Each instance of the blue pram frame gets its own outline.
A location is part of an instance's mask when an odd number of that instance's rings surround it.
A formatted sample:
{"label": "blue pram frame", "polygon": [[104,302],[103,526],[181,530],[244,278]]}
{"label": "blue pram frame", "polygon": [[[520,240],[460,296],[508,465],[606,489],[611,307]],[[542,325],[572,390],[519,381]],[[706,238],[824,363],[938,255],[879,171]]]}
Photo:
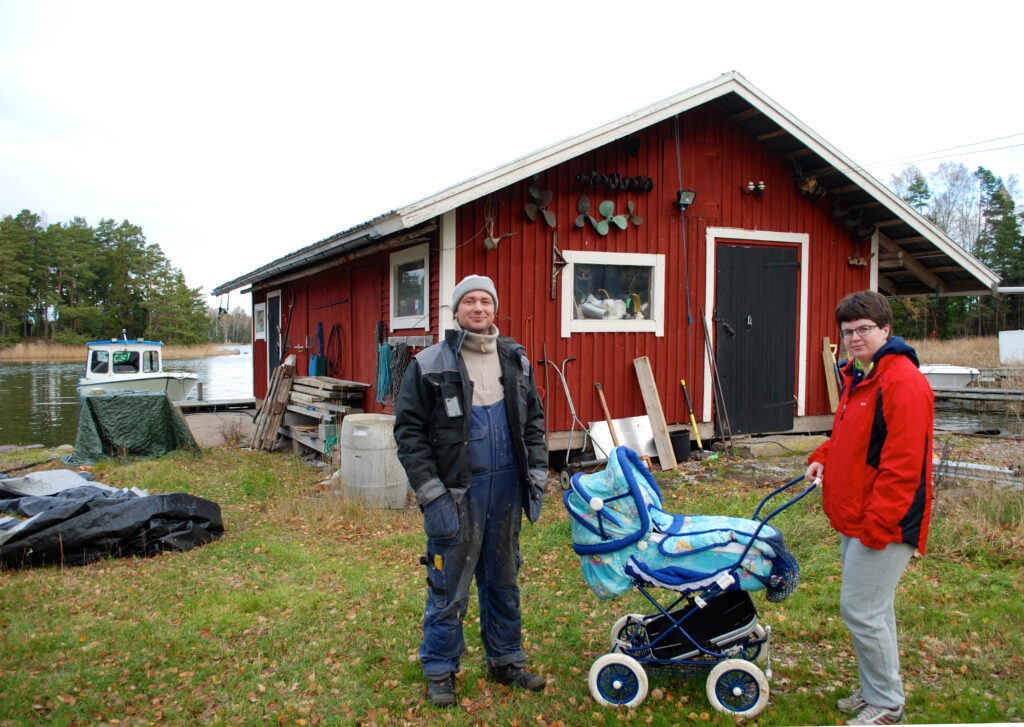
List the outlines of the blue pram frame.
{"label": "blue pram frame", "polygon": [[[618,619],[611,630],[611,651],[595,660],[589,675],[590,691],[595,700],[603,705],[637,707],[647,695],[647,678],[644,667],[685,676],[710,668],[706,686],[708,699],[716,710],[747,718],[757,716],[767,704],[771,672],[769,655],[770,629],[758,624],[758,612],[748,590],[739,588],[740,578],[750,578],[749,558],[766,528],[775,517],[812,492],[818,484],[814,482],[762,517],[770,501],[805,479],[801,476],[773,490],[761,500],[749,521],[753,531],[742,533],[747,540],[743,548],[734,547],[737,556],[728,565],[701,579],[693,588],[685,580],[668,587],[678,594],[665,606],[652,594],[658,581],[650,582],[632,557],[623,569],[654,609],[650,614],[628,614]],[[660,511],[660,495],[656,484],[633,451],[619,447],[613,452],[625,472],[630,492],[590,504],[599,514],[606,503],[629,495],[636,501],[641,535],[606,532],[617,522],[615,510],[597,518],[597,525],[577,523],[619,547],[643,542],[654,523],[642,504],[644,488],[632,480],[638,473],[653,487],[656,498],[647,495],[647,507]],[[605,543],[573,544],[584,560],[588,553],[607,552]],[[573,479],[574,491],[583,499],[587,494],[576,475]],[[753,662],[761,660],[769,664],[764,672]],[[573,512],[566,492],[566,506]]]}

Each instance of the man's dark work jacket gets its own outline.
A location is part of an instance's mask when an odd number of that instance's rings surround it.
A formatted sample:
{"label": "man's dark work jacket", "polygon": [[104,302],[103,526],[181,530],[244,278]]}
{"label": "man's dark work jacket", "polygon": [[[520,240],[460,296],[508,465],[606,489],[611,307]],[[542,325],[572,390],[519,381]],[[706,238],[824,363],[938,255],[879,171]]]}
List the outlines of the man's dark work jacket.
{"label": "man's dark work jacket", "polygon": [[[395,410],[394,434],[400,459],[421,509],[448,490],[457,503],[471,484],[469,448],[473,385],[460,352],[466,333],[463,329],[446,331],[445,340],[426,349],[414,357],[403,379]],[[543,491],[547,480],[547,452],[543,428],[543,410],[525,348],[510,337],[498,335],[497,346],[506,408],[523,496],[523,508],[532,522],[539,516]]]}

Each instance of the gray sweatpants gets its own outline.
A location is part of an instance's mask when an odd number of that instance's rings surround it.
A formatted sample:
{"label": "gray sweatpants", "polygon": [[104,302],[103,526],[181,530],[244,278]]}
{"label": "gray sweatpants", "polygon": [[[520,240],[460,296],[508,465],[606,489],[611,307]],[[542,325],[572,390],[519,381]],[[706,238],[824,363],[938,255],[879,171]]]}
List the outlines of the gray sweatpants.
{"label": "gray sweatpants", "polygon": [[913,546],[906,544],[890,544],[883,550],[875,550],[864,545],[857,539],[841,535],[842,579],[840,602],[840,613],[851,634],[856,655],[862,695],[868,704],[890,708],[903,707],[905,699],[900,671],[897,627],[894,606],[896,587],[913,553]]}

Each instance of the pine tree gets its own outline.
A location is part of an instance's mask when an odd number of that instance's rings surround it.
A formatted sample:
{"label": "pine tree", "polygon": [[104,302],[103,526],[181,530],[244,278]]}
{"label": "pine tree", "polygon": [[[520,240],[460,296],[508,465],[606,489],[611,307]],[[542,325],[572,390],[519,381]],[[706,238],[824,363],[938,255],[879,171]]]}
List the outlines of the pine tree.
{"label": "pine tree", "polygon": [[30,281],[31,269],[30,260],[33,248],[33,240],[40,234],[39,216],[23,209],[16,217],[6,216],[0,221],[0,342],[20,339],[31,307]]}

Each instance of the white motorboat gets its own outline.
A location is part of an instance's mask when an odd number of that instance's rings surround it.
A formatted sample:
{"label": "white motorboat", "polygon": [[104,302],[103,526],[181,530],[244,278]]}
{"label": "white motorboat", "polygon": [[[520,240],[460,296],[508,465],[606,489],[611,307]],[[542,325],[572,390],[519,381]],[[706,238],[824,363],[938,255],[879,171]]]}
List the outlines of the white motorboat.
{"label": "white motorboat", "polygon": [[975,368],[945,364],[921,364],[919,369],[933,387],[959,387],[968,386],[980,376],[980,371]]}
{"label": "white motorboat", "polygon": [[120,391],[164,391],[171,401],[184,401],[197,383],[198,376],[193,373],[163,371],[162,355],[163,343],[140,339],[130,340],[122,338],[87,343],[86,375],[79,378],[78,387],[79,396]]}

